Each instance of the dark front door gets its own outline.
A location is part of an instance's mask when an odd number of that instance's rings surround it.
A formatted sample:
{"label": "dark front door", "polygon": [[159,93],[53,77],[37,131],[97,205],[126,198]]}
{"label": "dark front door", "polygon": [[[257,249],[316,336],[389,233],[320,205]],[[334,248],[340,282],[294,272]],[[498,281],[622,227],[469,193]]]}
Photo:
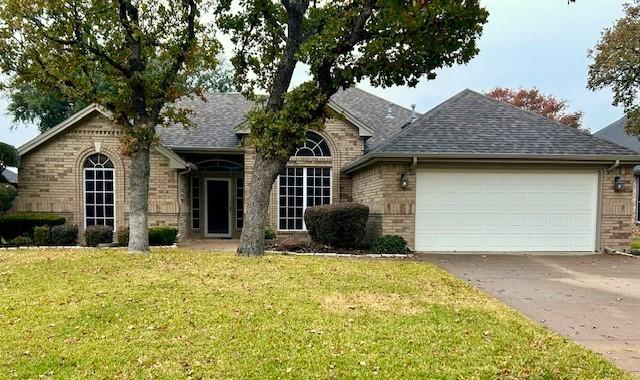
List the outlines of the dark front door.
{"label": "dark front door", "polygon": [[230,236],[230,202],[229,204],[230,182],[228,179],[207,179],[207,211],[207,235],[214,236],[226,237]]}

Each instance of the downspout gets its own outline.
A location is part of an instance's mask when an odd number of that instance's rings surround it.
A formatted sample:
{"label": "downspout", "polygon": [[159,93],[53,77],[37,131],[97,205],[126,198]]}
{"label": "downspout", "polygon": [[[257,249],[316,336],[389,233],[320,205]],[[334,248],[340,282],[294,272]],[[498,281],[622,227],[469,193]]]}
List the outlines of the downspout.
{"label": "downspout", "polygon": [[620,160],[615,160],[614,164],[606,170],[609,171],[610,171],[616,168],[620,165]]}
{"label": "downspout", "polygon": [[414,170],[417,166],[418,160],[417,156],[414,156],[412,159],[412,163],[410,167],[411,170]]}

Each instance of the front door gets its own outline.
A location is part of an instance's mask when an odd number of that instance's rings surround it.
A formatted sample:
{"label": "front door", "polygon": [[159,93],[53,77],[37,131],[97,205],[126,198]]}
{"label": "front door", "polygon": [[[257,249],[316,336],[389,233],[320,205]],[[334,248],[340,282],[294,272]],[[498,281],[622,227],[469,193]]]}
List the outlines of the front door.
{"label": "front door", "polygon": [[206,236],[215,237],[231,237],[230,222],[230,179],[206,179]]}

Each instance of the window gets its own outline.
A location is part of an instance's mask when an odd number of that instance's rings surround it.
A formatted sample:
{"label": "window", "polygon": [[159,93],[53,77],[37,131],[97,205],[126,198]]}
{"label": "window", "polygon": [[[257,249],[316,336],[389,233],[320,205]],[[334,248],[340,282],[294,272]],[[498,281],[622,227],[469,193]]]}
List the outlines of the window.
{"label": "window", "polygon": [[236,179],[236,229],[243,229],[243,222],[244,200],[244,180],[241,176]]}
{"label": "window", "polygon": [[115,200],[114,177],[114,166],[111,160],[107,156],[97,153],[88,157],[84,163],[84,184],[85,222],[85,226],[98,225],[108,225],[115,228]]}
{"label": "window", "polygon": [[200,229],[200,178],[196,176],[191,178],[191,207],[192,211],[191,216],[192,214],[191,225],[192,229]]}
{"label": "window", "polygon": [[304,211],[309,207],[331,203],[331,168],[312,168],[288,167],[279,177],[279,191],[278,224],[280,230],[305,230],[304,219]]}
{"label": "window", "polygon": [[304,145],[298,148],[294,156],[301,156],[330,157],[331,155],[329,147],[326,141],[319,134],[309,131],[311,132],[307,132],[306,140]]}

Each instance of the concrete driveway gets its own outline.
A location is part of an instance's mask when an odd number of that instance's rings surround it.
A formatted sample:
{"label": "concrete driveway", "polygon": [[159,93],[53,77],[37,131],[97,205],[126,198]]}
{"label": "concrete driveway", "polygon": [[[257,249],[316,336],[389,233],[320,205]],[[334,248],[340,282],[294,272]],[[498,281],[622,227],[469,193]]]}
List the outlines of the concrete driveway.
{"label": "concrete driveway", "polygon": [[566,256],[542,256],[437,254],[421,256],[426,260],[435,264],[510,305],[544,326],[612,359],[619,366],[640,375],[640,258],[610,255]]}

